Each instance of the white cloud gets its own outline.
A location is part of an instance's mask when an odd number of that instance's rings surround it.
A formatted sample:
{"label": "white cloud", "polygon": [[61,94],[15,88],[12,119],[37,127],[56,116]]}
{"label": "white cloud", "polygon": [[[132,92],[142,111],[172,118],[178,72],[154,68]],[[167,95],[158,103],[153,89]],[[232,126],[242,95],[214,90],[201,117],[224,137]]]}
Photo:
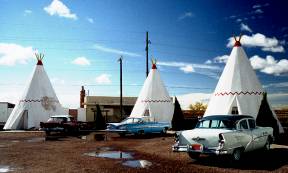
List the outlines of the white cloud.
{"label": "white cloud", "polygon": [[26,16],[32,14],[32,11],[27,9],[25,10],[24,11],[24,15]]}
{"label": "white cloud", "polygon": [[263,4],[256,4],[251,7],[255,9],[256,9],[264,7],[269,6],[269,3],[264,3],[266,4],[261,5]]}
{"label": "white cloud", "polygon": [[281,82],[279,83],[271,83],[267,85],[263,86],[266,88],[272,87],[271,88],[273,87],[274,89],[275,87],[278,88],[284,88],[288,87],[288,82]]}
{"label": "white cloud", "polygon": [[173,62],[158,62],[157,64],[160,66],[177,67],[177,68],[185,73],[192,73],[192,72],[208,76],[214,78],[218,78],[218,74],[217,74],[220,69],[218,66],[205,64],[195,64],[183,62],[175,62],[171,61]]}
{"label": "white cloud", "polygon": [[183,62],[165,62],[161,61],[161,62],[156,63],[161,66],[161,65],[163,66],[178,67],[193,66],[191,67],[195,68],[209,69],[216,70],[220,68],[218,66],[203,64],[195,64]]}
{"label": "white cloud", "polygon": [[96,78],[96,83],[99,84],[111,84],[112,82],[110,78],[112,76],[108,74],[102,74],[97,77]]}
{"label": "white cloud", "polygon": [[253,12],[256,14],[260,14],[264,13],[263,10],[259,9],[258,9]]}
{"label": "white cloud", "polygon": [[229,55],[225,55],[221,56],[218,56],[213,59],[213,62],[216,63],[226,63],[229,57]]}
{"label": "white cloud", "polygon": [[[275,38],[276,37],[270,38],[265,36],[265,35],[258,33],[257,34],[253,34],[252,36],[243,35],[241,40],[241,44],[246,46],[249,47],[261,47],[263,51],[279,52],[283,52],[285,51],[283,46],[281,45],[280,41]],[[231,37],[227,40],[229,41],[227,45],[227,47],[231,47],[234,45],[235,41],[233,37]]]}
{"label": "white cloud", "polygon": [[72,13],[71,12],[69,8],[59,0],[53,0],[51,4],[46,7],[44,7],[44,9],[48,14],[52,16],[55,15],[59,15],[57,16],[61,17],[77,20],[77,15]]}
{"label": "white cloud", "polygon": [[277,75],[275,76],[280,75],[284,73],[288,73],[288,61],[287,59],[275,60],[273,56],[270,55],[266,56],[266,60],[265,58],[262,58],[257,55],[256,55],[250,58],[250,60],[251,64],[254,69],[259,70],[264,73],[268,74]]}
{"label": "white cloud", "polygon": [[208,102],[211,96],[211,93],[188,93],[190,94],[186,94],[177,96],[177,98],[180,104],[182,109],[187,110],[189,109],[189,105],[191,104],[195,104],[196,102],[200,102],[206,104],[208,104]]}
{"label": "white cloud", "polygon": [[243,31],[247,31],[251,33],[252,33],[252,32],[251,28],[247,25],[243,23],[241,23],[240,26],[241,27],[240,30]]}
{"label": "white cloud", "polygon": [[12,66],[16,64],[26,64],[29,60],[34,58],[34,54],[38,51],[34,51],[32,47],[23,47],[23,46],[11,43],[0,43],[0,65],[3,65]]}
{"label": "white cloud", "polygon": [[182,20],[186,18],[190,18],[194,17],[194,14],[191,12],[186,12],[180,16],[179,17],[179,18],[177,19]]}
{"label": "white cloud", "polygon": [[94,19],[92,18],[87,18],[87,21],[92,24],[94,23]]}
{"label": "white cloud", "polygon": [[242,18],[241,20],[240,18],[235,21],[237,22],[242,22]]}
{"label": "white cloud", "polygon": [[205,64],[212,64],[212,61],[211,60],[207,60],[206,62],[205,60]]}
{"label": "white cloud", "polygon": [[103,46],[99,44],[94,44],[93,48],[100,51],[105,52],[112,53],[120,55],[124,55],[132,57],[140,57],[141,55],[137,53],[130,52],[117,49],[113,48],[108,48],[110,47]]}
{"label": "white cloud", "polygon": [[256,4],[251,7],[253,8],[261,8],[261,5],[260,4]]}
{"label": "white cloud", "polygon": [[180,67],[180,71],[181,70],[185,73],[190,73],[195,72],[195,71],[192,65],[185,65],[187,66]]}
{"label": "white cloud", "polygon": [[91,64],[89,60],[85,57],[79,57],[75,59],[70,63],[74,64],[84,66],[90,65]]}

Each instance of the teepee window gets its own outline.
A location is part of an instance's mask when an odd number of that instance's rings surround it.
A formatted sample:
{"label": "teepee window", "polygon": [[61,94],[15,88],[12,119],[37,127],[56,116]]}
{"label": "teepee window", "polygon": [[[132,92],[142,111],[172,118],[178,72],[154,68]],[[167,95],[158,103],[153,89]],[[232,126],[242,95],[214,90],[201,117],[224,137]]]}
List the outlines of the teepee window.
{"label": "teepee window", "polygon": [[232,109],[231,114],[238,115],[239,114],[238,109],[238,108],[239,107],[236,106],[232,107]]}

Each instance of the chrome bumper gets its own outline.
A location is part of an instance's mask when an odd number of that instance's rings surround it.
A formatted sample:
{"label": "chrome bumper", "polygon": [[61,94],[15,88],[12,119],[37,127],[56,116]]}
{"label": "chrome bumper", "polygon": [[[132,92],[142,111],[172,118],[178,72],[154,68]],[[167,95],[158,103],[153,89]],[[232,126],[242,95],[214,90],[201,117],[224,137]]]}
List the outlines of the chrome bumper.
{"label": "chrome bumper", "polygon": [[175,152],[189,152],[205,154],[210,155],[223,155],[232,154],[227,150],[217,148],[219,147],[210,148],[206,148],[204,147],[201,151],[197,150],[193,150],[191,146],[192,145],[180,145],[177,143],[172,146],[172,151]]}
{"label": "chrome bumper", "polygon": [[172,146],[172,151],[175,152],[187,152],[188,150],[188,145],[181,146],[177,144],[179,143],[177,143]]}

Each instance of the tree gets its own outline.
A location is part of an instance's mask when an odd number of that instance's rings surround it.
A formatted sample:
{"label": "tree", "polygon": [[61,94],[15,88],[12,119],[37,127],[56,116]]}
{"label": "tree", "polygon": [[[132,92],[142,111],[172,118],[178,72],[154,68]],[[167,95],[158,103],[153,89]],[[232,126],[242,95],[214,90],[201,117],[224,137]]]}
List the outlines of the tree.
{"label": "tree", "polygon": [[197,115],[203,115],[207,108],[207,104],[206,104],[199,102],[194,103],[196,104],[191,104],[190,103],[189,108],[191,111],[192,115],[196,116]]}
{"label": "tree", "polygon": [[259,110],[256,121],[256,124],[260,126],[267,127],[272,127],[273,129],[274,136],[278,136],[279,134],[279,127],[277,121],[274,116],[272,110],[271,110],[267,100],[267,93],[265,93],[264,92],[263,97]]}
{"label": "tree", "polygon": [[184,116],[180,105],[177,99],[177,97],[175,97],[174,112],[171,124],[172,124],[172,129],[177,131],[185,129],[184,128]]}

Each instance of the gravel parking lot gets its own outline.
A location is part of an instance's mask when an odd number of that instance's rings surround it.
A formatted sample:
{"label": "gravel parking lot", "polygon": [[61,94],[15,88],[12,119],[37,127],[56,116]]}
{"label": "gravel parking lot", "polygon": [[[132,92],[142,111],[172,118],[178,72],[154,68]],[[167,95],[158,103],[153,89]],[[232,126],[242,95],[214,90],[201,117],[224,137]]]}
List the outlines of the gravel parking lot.
{"label": "gravel parking lot", "polygon": [[273,149],[268,153],[260,151],[246,154],[241,162],[237,163],[232,162],[227,158],[222,158],[201,156],[201,159],[197,161],[190,159],[188,155],[184,153],[172,153],[171,146],[174,142],[173,136],[144,136],[140,137],[130,136],[122,138],[115,134],[111,134],[107,135],[107,140],[101,141],[96,141],[93,134],[74,137],[60,137],[55,136],[45,141],[45,134],[39,133],[30,133],[20,132],[15,135],[0,132],[0,172],[10,171],[17,172],[191,172],[272,172],[288,172],[288,148],[281,145],[273,145]]}

